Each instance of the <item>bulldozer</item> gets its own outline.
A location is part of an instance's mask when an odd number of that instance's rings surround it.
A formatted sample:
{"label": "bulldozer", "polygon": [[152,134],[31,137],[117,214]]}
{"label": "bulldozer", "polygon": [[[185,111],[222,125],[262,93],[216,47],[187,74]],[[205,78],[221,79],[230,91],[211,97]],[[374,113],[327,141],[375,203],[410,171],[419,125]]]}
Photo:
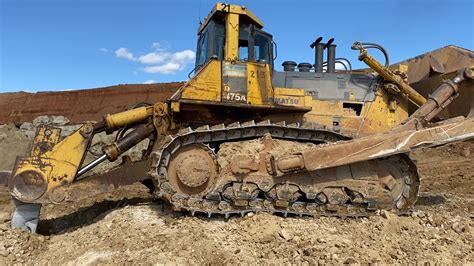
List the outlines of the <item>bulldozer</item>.
{"label": "bulldozer", "polygon": [[[420,181],[416,166],[407,154],[416,149],[436,146],[474,138],[474,121],[471,115],[443,119],[438,116],[459,94],[461,84],[472,84],[472,65],[458,70],[452,79],[446,79],[426,98],[407,83],[407,65],[390,66],[387,51],[379,44],[355,42],[351,48],[359,53],[359,59],[370,68],[362,70],[352,70],[349,60],[336,57],[336,45],[333,38],[324,42],[321,36],[309,45],[314,51],[314,63],[283,62],[283,72],[276,69],[277,48],[272,36],[263,30],[264,24],[245,6],[218,3],[199,26],[195,67],[189,76],[189,80],[165,102],[138,105],[122,112],[105,115],[102,121],[86,123],[69,136],[61,138],[59,128],[44,125],[38,126],[30,156],[17,158],[14,169],[8,176],[8,187],[17,204],[11,225],[35,232],[42,204],[67,204],[74,193],[74,184],[92,177],[89,172],[104,161],[123,160],[122,164],[99,175],[105,179],[112,179],[121,184],[143,181],[157,197],[169,203],[173,210],[208,215],[243,215],[249,212],[266,212],[284,215],[309,216],[363,217],[375,214],[379,210],[388,210],[401,214],[409,212],[416,202]],[[103,147],[102,152],[89,162],[85,160],[95,134],[101,133],[116,134],[116,141]],[[140,160],[134,161],[121,155],[143,141],[147,143]],[[250,141],[259,142],[251,154],[232,148]],[[367,52],[374,48],[385,54],[385,64],[380,63]],[[278,142],[290,143],[291,149],[278,149]],[[224,146],[236,152],[224,155],[220,152]],[[336,64],[342,64],[346,70],[336,70]],[[408,106],[416,106],[413,112]]]}

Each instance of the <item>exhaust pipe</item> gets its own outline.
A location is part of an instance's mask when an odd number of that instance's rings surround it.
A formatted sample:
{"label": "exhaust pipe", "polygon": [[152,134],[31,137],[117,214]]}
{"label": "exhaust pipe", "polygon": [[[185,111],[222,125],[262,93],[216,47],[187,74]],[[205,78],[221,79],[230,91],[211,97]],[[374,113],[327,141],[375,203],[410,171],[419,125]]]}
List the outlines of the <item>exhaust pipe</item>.
{"label": "exhaust pipe", "polygon": [[325,44],[320,42],[322,41],[322,37],[318,37],[310,46],[311,48],[315,49],[315,63],[314,65],[316,74],[317,73],[322,73],[323,71],[323,54],[325,46]]}
{"label": "exhaust pipe", "polygon": [[334,38],[331,38],[326,45],[327,51],[327,73],[335,73],[336,55],[336,46],[337,45],[333,44],[334,40]]}

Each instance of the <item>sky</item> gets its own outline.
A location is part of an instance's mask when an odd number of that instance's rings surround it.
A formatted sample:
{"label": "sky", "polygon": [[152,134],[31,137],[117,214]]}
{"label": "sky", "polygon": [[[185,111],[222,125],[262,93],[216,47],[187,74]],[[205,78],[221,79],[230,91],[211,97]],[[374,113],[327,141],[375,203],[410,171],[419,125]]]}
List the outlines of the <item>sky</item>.
{"label": "sky", "polygon": [[[144,0],[0,0],[0,92],[25,91],[48,91],[93,88],[121,84],[184,81],[188,79],[188,74],[194,67],[198,23],[207,15],[216,2],[207,0],[176,0],[170,1]],[[255,1],[233,0],[233,4],[245,5],[264,22],[264,30],[272,34],[278,46],[277,70],[282,70],[281,62],[288,60],[299,62],[314,62],[314,53],[308,45],[319,35],[325,39],[334,38],[337,45],[337,57],[347,57],[355,68],[366,67],[357,58],[358,53],[349,48],[354,41],[379,43],[388,50],[392,62],[397,62],[451,44],[474,50],[474,0],[373,0],[291,1],[265,0]],[[381,60],[382,56],[373,51],[377,58]]]}

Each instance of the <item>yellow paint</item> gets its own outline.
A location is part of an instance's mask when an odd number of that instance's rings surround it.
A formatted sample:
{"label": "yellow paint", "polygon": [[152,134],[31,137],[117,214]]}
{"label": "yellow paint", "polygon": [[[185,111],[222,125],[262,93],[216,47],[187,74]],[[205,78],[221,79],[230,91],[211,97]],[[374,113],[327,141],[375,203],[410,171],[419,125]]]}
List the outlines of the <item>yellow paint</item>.
{"label": "yellow paint", "polygon": [[248,87],[247,96],[247,103],[254,105],[265,105],[272,104],[273,100],[273,91],[271,79],[270,68],[268,64],[262,64],[247,62],[247,89]]}
{"label": "yellow paint", "polygon": [[420,106],[426,103],[426,99],[419,93],[408,84],[402,80],[399,76],[395,75],[392,71],[381,64],[375,59],[372,56],[368,55],[366,50],[361,50],[361,54],[359,57],[359,59],[363,60],[366,64],[380,75],[387,81],[396,83],[398,88],[404,93],[402,94],[408,95],[411,101],[418,106]]}
{"label": "yellow paint", "polygon": [[350,92],[349,95],[349,100],[351,101],[355,101],[355,96],[354,92]]}
{"label": "yellow paint", "polygon": [[43,153],[47,151],[43,150],[45,146],[53,147],[58,142],[60,138],[60,134],[61,130],[59,128],[49,127],[38,127],[37,130],[34,141],[34,143],[44,143],[41,145],[34,145],[30,153],[32,157],[38,156]]}
{"label": "yellow paint", "polygon": [[81,130],[92,130],[92,124],[87,124],[58,143],[49,151],[38,156],[32,157],[22,158],[18,164],[14,174],[16,175],[28,170],[32,170],[40,173],[46,180],[47,184],[47,189],[45,194],[42,194],[45,196],[55,188],[72,183],[88,146],[90,141],[90,137],[85,137],[81,134]]}
{"label": "yellow paint", "polygon": [[228,13],[226,19],[226,36],[225,55],[225,59],[229,61],[234,61],[238,60],[239,56],[238,52],[239,34],[239,16],[238,14]]}
{"label": "yellow paint", "polygon": [[172,112],[179,112],[180,110],[180,103],[178,102],[172,102],[171,104],[171,108]]}
{"label": "yellow paint", "polygon": [[404,64],[397,64],[399,65],[394,65],[390,66],[390,69],[394,71],[398,70],[399,71],[406,73],[408,72],[408,65]]}
{"label": "yellow paint", "polygon": [[[390,97],[386,91],[379,91],[376,96],[373,102],[364,102],[342,101],[344,100],[334,101],[312,100],[312,111],[307,113],[304,117],[306,122],[313,122],[322,124],[331,129],[333,128],[335,120],[339,122],[339,126],[342,130],[355,136],[368,135],[387,131],[399,124],[408,117],[408,101],[405,99],[398,99],[399,103],[397,108],[393,108],[393,103],[391,104]],[[344,102],[359,103],[363,105],[359,116],[354,110],[343,107]]]}
{"label": "yellow paint", "polygon": [[258,27],[261,28],[264,26],[263,22],[259,19],[249,10],[244,6],[241,6],[230,4],[217,3],[211,11],[204,19],[203,23],[201,25],[198,30],[199,34],[206,26],[212,18],[216,13],[231,13],[246,16],[248,20],[249,20]]}
{"label": "yellow paint", "polygon": [[258,27],[262,27],[264,26],[263,22],[256,17],[253,13],[244,6],[242,6],[230,4],[217,3],[216,5],[216,9],[225,12],[242,15],[246,16],[251,19],[254,24]]}
{"label": "yellow paint", "polygon": [[146,107],[141,107],[114,114],[107,114],[104,119],[109,129],[116,128],[142,121],[153,114],[154,106],[150,106]]}
{"label": "yellow paint", "polygon": [[[290,106],[308,108],[311,106],[311,97],[305,95],[304,89],[284,88],[273,88],[272,85],[270,70],[270,65],[251,62],[245,62],[247,70],[247,72],[239,73],[236,72],[236,76],[241,77],[247,76],[247,100],[243,104],[273,107],[278,106]],[[221,62],[214,60],[210,60],[195,76],[180,89],[181,93],[180,99],[187,100],[195,100],[196,103],[203,104],[203,102],[221,102],[221,95],[225,94],[225,85],[222,85],[222,77]],[[172,103],[171,108],[175,112],[180,110],[179,100]],[[222,63],[231,64],[227,60]],[[230,103],[221,103],[225,105]]]}
{"label": "yellow paint", "polygon": [[210,60],[196,75],[181,88],[181,98],[184,99],[194,100],[211,101],[221,101],[221,93],[222,79],[221,62],[216,60]]}
{"label": "yellow paint", "polygon": [[307,97],[305,96],[305,92],[303,89],[287,88],[283,88],[277,87],[275,88],[274,89],[274,103],[276,106],[280,105],[284,106],[305,107],[309,107],[311,106],[311,102],[306,102]]}

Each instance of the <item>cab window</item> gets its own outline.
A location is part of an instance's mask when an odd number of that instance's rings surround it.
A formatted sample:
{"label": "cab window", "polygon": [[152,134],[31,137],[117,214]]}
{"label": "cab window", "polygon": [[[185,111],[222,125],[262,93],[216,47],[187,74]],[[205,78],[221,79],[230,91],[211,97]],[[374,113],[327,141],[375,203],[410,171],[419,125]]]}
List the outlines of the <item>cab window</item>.
{"label": "cab window", "polygon": [[270,57],[271,53],[271,38],[260,33],[255,33],[254,36],[254,57],[255,61],[268,64],[272,61]]}
{"label": "cab window", "polygon": [[247,40],[239,40],[239,59],[243,61],[245,61],[249,60],[249,45]]}
{"label": "cab window", "polygon": [[203,66],[207,59],[207,53],[208,35],[209,35],[207,30],[204,34],[202,34],[198,42],[198,46],[197,48],[198,54],[196,58],[196,66]]}
{"label": "cab window", "polygon": [[196,63],[195,68],[196,70],[203,66],[209,59],[214,58],[219,60],[223,60],[224,55],[225,33],[225,27],[223,22],[215,21],[211,21],[203,31],[200,35],[197,45],[196,54]]}
{"label": "cab window", "polygon": [[272,52],[272,36],[256,28],[252,25],[241,25],[239,29],[239,60],[246,61],[251,61],[261,63],[269,64],[273,65]]}
{"label": "cab window", "polygon": [[253,55],[250,51],[251,49],[252,41],[250,31],[250,29],[248,25],[241,25],[239,28],[239,51],[238,49],[239,55],[239,60],[243,61],[252,60],[253,60]]}

